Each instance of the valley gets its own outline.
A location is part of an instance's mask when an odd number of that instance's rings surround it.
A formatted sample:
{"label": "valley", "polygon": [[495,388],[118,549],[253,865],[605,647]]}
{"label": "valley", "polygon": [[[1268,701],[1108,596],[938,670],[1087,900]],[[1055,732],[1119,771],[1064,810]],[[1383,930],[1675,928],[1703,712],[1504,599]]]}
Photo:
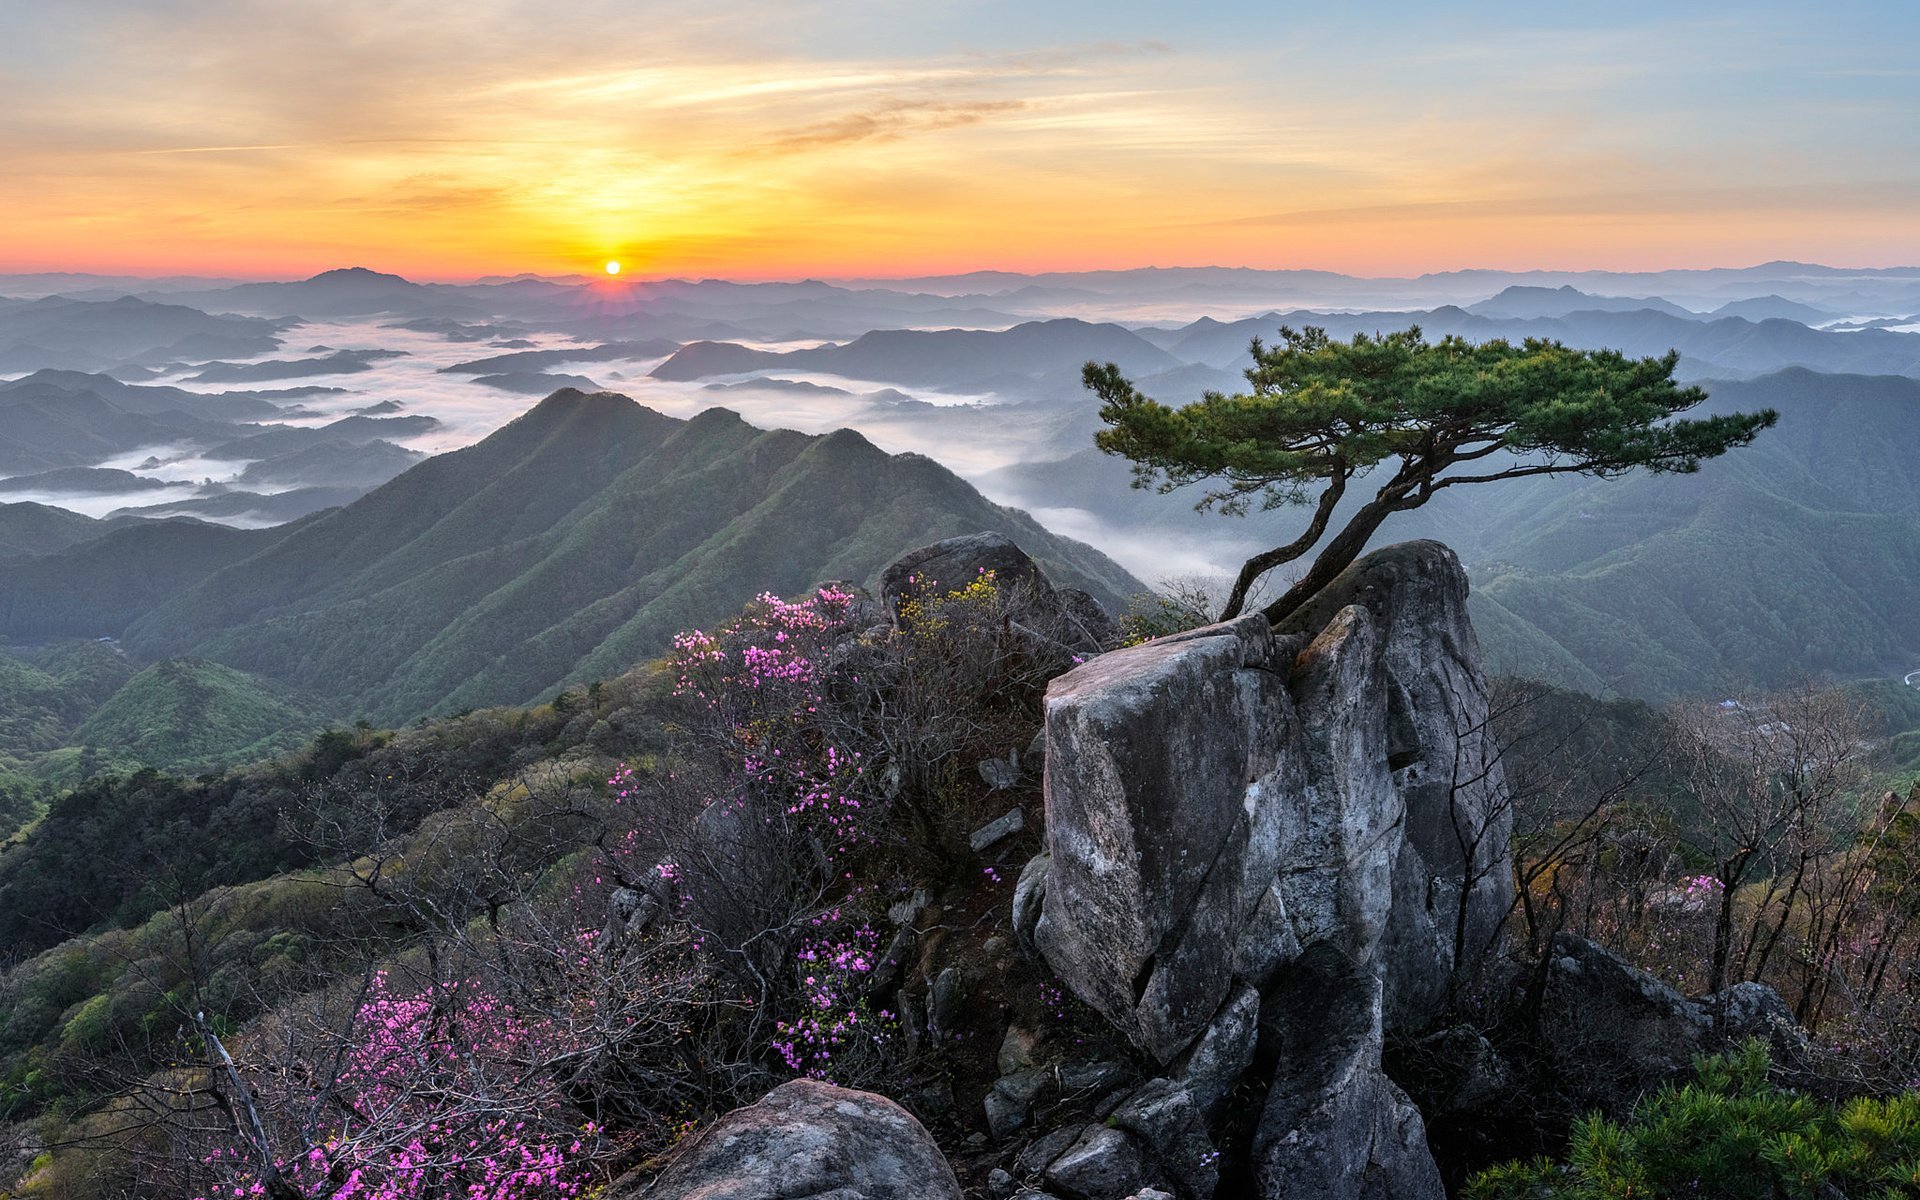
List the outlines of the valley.
{"label": "valley", "polygon": [[3,6],[0,68],[0,1200],[1920,1200],[1920,71],[1920,4],[1703,0],[1692,5],[629,3],[618,0],[96,0]]}

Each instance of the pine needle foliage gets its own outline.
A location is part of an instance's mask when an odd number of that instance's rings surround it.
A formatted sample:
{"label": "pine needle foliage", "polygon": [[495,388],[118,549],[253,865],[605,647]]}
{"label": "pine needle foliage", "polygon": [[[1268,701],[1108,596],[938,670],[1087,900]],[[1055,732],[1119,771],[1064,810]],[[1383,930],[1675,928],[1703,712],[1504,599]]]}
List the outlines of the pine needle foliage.
{"label": "pine needle foliage", "polygon": [[1728,1054],[1697,1059],[1693,1083],[1666,1086],[1641,1102],[1624,1123],[1594,1113],[1575,1124],[1565,1163],[1541,1159],[1504,1164],[1476,1174],[1463,1193],[1465,1200],[1913,1200],[1920,1195],[1920,1093],[1909,1092],[1889,1098],[1858,1097],[1836,1107],[1770,1083],[1767,1047],[1757,1039]]}
{"label": "pine needle foliage", "polygon": [[[1308,529],[1294,542],[1256,555],[1244,564],[1220,619],[1236,616],[1260,576],[1321,546],[1305,576],[1263,611],[1276,624],[1347,567],[1390,514],[1418,507],[1451,486],[1560,474],[1612,477],[1636,470],[1688,474],[1704,461],[1747,443],[1778,420],[1774,410],[1675,419],[1706,400],[1705,391],[1674,382],[1678,353],[1636,359],[1611,350],[1578,350],[1547,340],[1471,342],[1453,335],[1430,344],[1418,328],[1340,341],[1318,328],[1282,329],[1278,345],[1253,342],[1246,394],[1209,393],[1179,409],[1142,395],[1114,363],[1086,363],[1082,381],[1101,401],[1097,447],[1134,463],[1136,485],[1170,491],[1193,483],[1210,486],[1198,505],[1232,514],[1297,504],[1314,506]],[[1349,484],[1389,464],[1392,475],[1325,540]]]}

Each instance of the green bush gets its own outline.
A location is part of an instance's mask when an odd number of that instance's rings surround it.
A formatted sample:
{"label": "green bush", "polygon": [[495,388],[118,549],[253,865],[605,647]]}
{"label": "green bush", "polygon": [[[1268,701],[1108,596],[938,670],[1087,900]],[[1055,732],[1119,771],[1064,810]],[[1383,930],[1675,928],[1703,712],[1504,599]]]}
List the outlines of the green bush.
{"label": "green bush", "polygon": [[1466,1200],[1851,1200],[1897,1200],[1920,1197],[1920,1093],[1910,1092],[1890,1099],[1856,1098],[1838,1109],[1768,1082],[1769,1058],[1764,1044],[1754,1040],[1733,1054],[1695,1060],[1696,1081],[1683,1086],[1667,1086],[1641,1102],[1624,1124],[1595,1114],[1576,1123],[1565,1163],[1542,1159],[1493,1167],[1474,1176],[1464,1193]]}

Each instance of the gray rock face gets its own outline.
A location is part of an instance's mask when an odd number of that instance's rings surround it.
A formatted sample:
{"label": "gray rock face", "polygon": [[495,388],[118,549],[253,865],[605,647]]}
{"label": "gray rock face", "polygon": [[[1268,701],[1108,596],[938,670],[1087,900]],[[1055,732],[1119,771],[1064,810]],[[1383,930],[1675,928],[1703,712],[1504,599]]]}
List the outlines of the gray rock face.
{"label": "gray rock face", "polygon": [[1253,1061],[1261,997],[1257,989],[1247,985],[1229,1000],[1218,1015],[1196,1042],[1178,1071],[1179,1079],[1191,1093],[1203,1112],[1212,1117]]}
{"label": "gray rock face", "polygon": [[1443,1005],[1455,964],[1472,965],[1488,952],[1513,897],[1508,860],[1512,813],[1497,745],[1492,735],[1481,650],[1467,612],[1467,579],[1452,551],[1434,541],[1416,541],[1387,547],[1363,557],[1284,624],[1285,632],[1322,629],[1350,604],[1367,609],[1380,632],[1387,722],[1385,756],[1405,817],[1402,845],[1393,867],[1393,901],[1379,954],[1395,967],[1384,974],[1388,1028],[1419,1029]]}
{"label": "gray rock face", "polygon": [[1263,618],[1254,617],[1103,656],[1052,682],[1047,695],[1046,812],[1050,862],[1035,943],[1063,981],[1161,1063],[1168,1063],[1209,1024],[1235,980],[1234,952],[1268,892],[1279,887],[1281,798],[1301,792],[1305,781],[1298,755],[1282,751],[1304,739],[1287,697],[1285,678],[1273,669],[1274,647]]}
{"label": "gray rock face", "polygon": [[1254,615],[1098,657],[1052,683],[1045,703],[1047,863],[1031,940],[1059,977],[1175,1079],[1193,1112],[1213,1112],[1254,1063],[1256,1044],[1283,1046],[1259,1123],[1252,1163],[1263,1196],[1440,1198],[1444,1194],[1418,1110],[1379,1066],[1386,1030],[1417,1032],[1442,1011],[1455,976],[1489,951],[1512,894],[1505,858],[1512,815],[1488,720],[1487,691],[1466,609],[1467,579],[1450,550],[1422,541],[1378,551],[1357,563],[1281,631]]}
{"label": "gray rock face", "polygon": [[1048,877],[1034,942],[1063,981],[1163,1065],[1180,1058],[1243,986],[1263,987],[1308,945],[1327,941],[1383,979],[1389,1027],[1417,1029],[1438,1010],[1457,963],[1488,945],[1511,895],[1503,859],[1511,821],[1503,777],[1486,727],[1486,690],[1465,609],[1466,579],[1450,550],[1419,541],[1370,554],[1337,580],[1288,632],[1274,633],[1255,615],[1101,656],[1053,682],[1046,701]]}
{"label": "gray rock face", "polygon": [[844,1200],[960,1200],[962,1193],[955,1176],[926,1130],[908,1112],[881,1096],[800,1079],[778,1087],[754,1104],[731,1112],[684,1143],[649,1187],[615,1194],[634,1200],[790,1200],[801,1198]]}
{"label": "gray rock face", "polygon": [[1307,952],[1282,987],[1269,996],[1263,1023],[1279,1048],[1279,1067],[1256,1130],[1251,1161],[1261,1197],[1304,1200],[1443,1200],[1446,1190],[1426,1144],[1424,1124],[1416,1106],[1381,1070],[1383,987],[1380,978],[1345,958],[1333,945],[1322,942]]}

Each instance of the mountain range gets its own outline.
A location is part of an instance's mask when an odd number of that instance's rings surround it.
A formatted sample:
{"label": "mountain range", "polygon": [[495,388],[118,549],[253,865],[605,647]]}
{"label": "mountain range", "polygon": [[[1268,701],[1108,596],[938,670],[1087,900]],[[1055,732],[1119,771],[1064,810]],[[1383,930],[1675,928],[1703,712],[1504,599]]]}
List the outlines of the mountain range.
{"label": "mountain range", "polygon": [[1092,548],[1053,535],[1022,513],[992,504],[952,472],[922,455],[887,455],[851,430],[819,436],[756,429],[725,408],[677,421],[615,394],[562,390],[476,445],[427,460],[345,506],[273,529],[243,530],[185,521],[58,524],[37,505],[0,506],[0,542],[26,548],[0,571],[0,634],[30,644],[70,638],[112,638],[138,664],[194,659],[242,673],[299,710],[401,723],[428,714],[534,699],[565,683],[609,676],[663,650],[675,632],[723,619],[761,591],[790,594],[829,578],[869,583],[881,567],[908,548],[957,534],[993,529],[1015,538],[1055,577],[1118,607],[1145,587]]}
{"label": "mountain range", "polygon": [[[1420,325],[1431,336],[1542,338],[1648,355],[1679,349],[1683,377],[1708,381],[1715,405],[1779,408],[1781,427],[1691,479],[1555,480],[1456,491],[1387,525],[1381,537],[1436,536],[1457,547],[1474,572],[1476,612],[1495,667],[1652,700],[1806,672],[1878,678],[1919,667],[1920,641],[1901,583],[1915,562],[1914,414],[1920,369],[1920,270],[1859,272],[1778,262],[1736,271],[1639,274],[1463,272],[1401,280],[1208,268],[833,282],[501,280],[435,285],[353,267],[285,283],[172,280],[111,300],[82,279],[0,279],[87,294],[0,301],[0,370],[35,370],[0,387],[0,498],[84,499],[98,520],[31,503],[0,504],[0,628],[28,668],[62,639],[116,638],[132,667],[189,662],[149,695],[263,688],[293,713],[388,720],[533,697],[648,655],[684,625],[716,619],[759,590],[795,590],[830,574],[861,580],[910,543],[986,527],[1009,532],[1060,576],[1115,602],[1141,587],[1116,564],[1041,527],[1075,531],[1149,574],[1161,562],[1222,564],[1289,537],[1297,512],[1198,518],[1183,499],[1130,490],[1127,466],[1089,448],[1098,420],[1078,378],[1084,361],[1115,361],[1148,393],[1171,403],[1241,387],[1250,341],[1286,325],[1321,325],[1337,336]],[[422,463],[418,449],[477,436],[473,414],[570,384],[484,441]],[[213,392],[126,382],[160,377],[241,383],[351,370],[339,387]],[[594,391],[579,364],[688,414],[720,392],[741,409],[679,420]],[[791,419],[819,431],[844,421],[891,449],[922,447],[1041,522],[995,505],[929,458],[884,455],[861,434],[766,430]],[[68,743],[105,698],[53,705]],[[408,353],[360,340],[371,328],[407,331]],[[303,321],[344,321],[341,335],[288,337]],[[445,423],[421,407],[455,396]]]}

